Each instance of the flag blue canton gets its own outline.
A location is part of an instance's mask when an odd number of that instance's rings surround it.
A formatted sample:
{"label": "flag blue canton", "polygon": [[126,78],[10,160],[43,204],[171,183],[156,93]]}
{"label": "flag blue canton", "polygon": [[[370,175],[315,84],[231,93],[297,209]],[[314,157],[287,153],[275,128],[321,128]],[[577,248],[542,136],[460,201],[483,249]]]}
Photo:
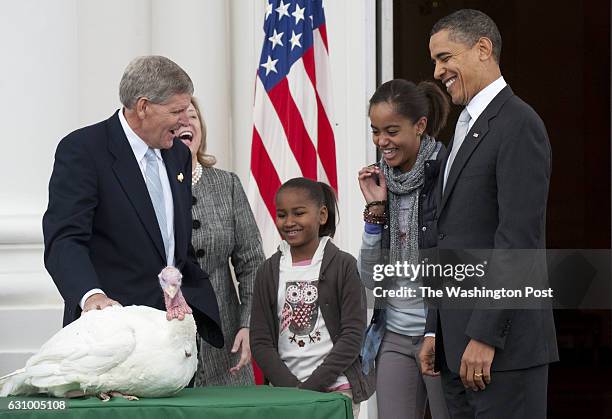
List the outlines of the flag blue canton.
{"label": "flag blue canton", "polygon": [[287,76],[291,67],[313,45],[313,31],[325,22],[322,0],[270,0],[266,8],[266,17],[264,25],[265,36],[260,59],[258,74],[266,90],[270,91],[276,84]]}

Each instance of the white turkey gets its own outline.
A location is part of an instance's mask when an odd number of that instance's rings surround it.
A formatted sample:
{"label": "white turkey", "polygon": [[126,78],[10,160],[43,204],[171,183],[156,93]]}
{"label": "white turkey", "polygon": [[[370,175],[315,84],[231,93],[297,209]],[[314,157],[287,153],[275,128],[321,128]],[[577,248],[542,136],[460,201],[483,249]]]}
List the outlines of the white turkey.
{"label": "white turkey", "polygon": [[145,306],[110,307],[86,312],[78,319],[59,331],[44,344],[39,351],[28,360],[25,367],[0,379],[0,396],[46,393],[58,397],[76,397],[86,395],[96,395],[105,400],[114,395],[135,399],[139,397],[164,397],[174,395],[187,385],[195,373],[197,364],[196,327],[192,313],[180,290],[182,276],[175,267],[167,267],[159,274],[159,281],[165,297],[166,312]]}

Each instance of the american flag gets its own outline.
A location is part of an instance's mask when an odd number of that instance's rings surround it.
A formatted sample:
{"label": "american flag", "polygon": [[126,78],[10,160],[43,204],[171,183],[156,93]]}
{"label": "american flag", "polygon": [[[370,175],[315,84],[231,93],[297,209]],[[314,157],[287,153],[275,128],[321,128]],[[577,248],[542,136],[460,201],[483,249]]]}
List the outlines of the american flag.
{"label": "american flag", "polygon": [[264,28],[265,34],[256,80],[254,110],[254,121],[251,154],[251,176],[249,181],[248,196],[263,239],[265,253],[268,257],[275,251],[280,239],[274,225],[275,213],[274,195],[282,183],[290,178],[302,176],[328,183],[337,191],[336,159],[334,135],[330,116],[331,106],[331,91],[326,26],[322,0],[267,0]]}

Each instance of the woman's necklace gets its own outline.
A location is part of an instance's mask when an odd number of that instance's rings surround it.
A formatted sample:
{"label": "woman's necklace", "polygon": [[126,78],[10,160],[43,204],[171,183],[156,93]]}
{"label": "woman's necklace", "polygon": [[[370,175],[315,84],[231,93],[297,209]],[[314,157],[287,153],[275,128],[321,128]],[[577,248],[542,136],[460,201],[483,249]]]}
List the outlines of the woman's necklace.
{"label": "woman's necklace", "polygon": [[192,172],[192,186],[197,184],[200,179],[201,178],[203,169],[201,164],[198,162],[196,162],[196,164],[195,168]]}

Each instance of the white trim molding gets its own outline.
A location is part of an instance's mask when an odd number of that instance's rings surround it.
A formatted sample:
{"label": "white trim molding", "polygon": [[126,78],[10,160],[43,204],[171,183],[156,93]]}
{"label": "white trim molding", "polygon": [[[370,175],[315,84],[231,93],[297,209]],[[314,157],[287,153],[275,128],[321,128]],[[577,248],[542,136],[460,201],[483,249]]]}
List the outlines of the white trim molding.
{"label": "white trim molding", "polygon": [[6,215],[0,215],[0,246],[9,245],[38,245],[42,247],[43,240],[42,227],[42,214],[8,214]]}

